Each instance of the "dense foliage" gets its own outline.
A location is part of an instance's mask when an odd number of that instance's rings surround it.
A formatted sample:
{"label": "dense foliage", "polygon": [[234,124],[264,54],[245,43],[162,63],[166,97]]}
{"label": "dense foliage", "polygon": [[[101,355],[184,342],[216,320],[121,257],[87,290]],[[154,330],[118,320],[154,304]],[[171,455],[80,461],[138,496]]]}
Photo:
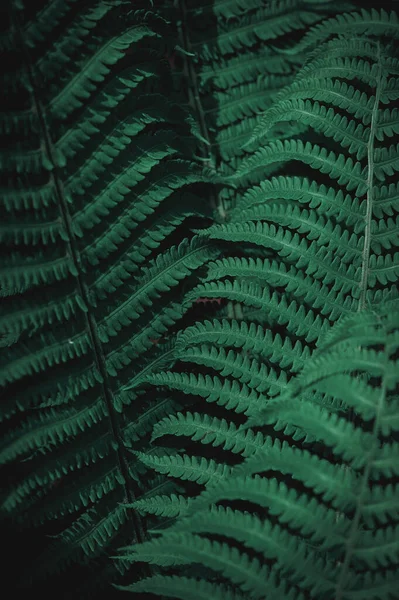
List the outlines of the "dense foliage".
{"label": "dense foliage", "polygon": [[399,52],[399,13],[382,3],[366,9],[354,2],[322,0],[152,0],[10,0],[2,8],[0,43],[3,59],[1,114],[0,233],[0,458],[3,484],[0,499],[6,537],[9,586],[65,598],[93,598],[103,591],[114,597],[129,589],[131,597],[232,600],[391,600],[398,597],[399,511],[398,475],[399,213]]}

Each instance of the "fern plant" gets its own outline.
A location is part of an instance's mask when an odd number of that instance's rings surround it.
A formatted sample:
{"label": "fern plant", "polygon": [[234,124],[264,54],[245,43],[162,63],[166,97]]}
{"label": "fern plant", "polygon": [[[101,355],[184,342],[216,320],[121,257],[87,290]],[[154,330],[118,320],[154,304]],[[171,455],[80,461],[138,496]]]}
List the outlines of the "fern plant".
{"label": "fern plant", "polygon": [[[236,1],[215,1],[209,5],[203,2],[187,3],[183,1],[175,2],[176,16],[180,23],[180,43],[189,52],[185,57],[186,73],[194,72],[196,83],[194,91],[197,97],[198,110],[203,126],[203,134],[208,146],[204,155],[221,176],[228,175],[236,171],[245,155],[242,147],[251,134],[262,112],[268,108],[279,90],[290,82],[305,58],[305,53],[295,51],[288,55],[278,51],[288,43],[290,48],[295,45],[295,40],[312,25],[322,21],[325,17],[354,7],[351,2],[284,0],[269,2],[255,0],[248,2]],[[224,185],[218,192],[215,217],[223,221],[240,196],[242,189]],[[286,135],[291,128],[283,127],[274,129],[273,135]]]}
{"label": "fern plant", "polygon": [[[392,598],[396,547],[395,390],[386,388],[391,412],[380,416],[360,403],[359,392],[374,400],[384,386],[375,380],[385,359],[395,365],[397,310],[394,302],[376,325],[364,310],[397,299],[397,133],[398,61],[393,41],[399,36],[396,12],[355,10],[355,2],[224,0],[209,5],[161,0],[133,4],[127,1],[9,0],[0,43],[10,68],[3,75],[1,176],[3,223],[0,227],[2,249],[0,335],[11,344],[1,354],[1,464],[8,486],[1,492],[1,512],[13,525],[12,531],[36,529],[32,543],[22,535],[17,548],[26,548],[25,586],[49,576],[49,589],[64,597],[92,597],[106,585],[145,577],[129,589],[169,597],[262,598],[288,598]],[[374,487],[380,506],[365,515],[350,486],[364,486],[378,471],[371,454],[362,462],[362,442],[386,443],[381,474]],[[343,327],[353,327],[354,343],[341,342],[342,355],[326,353],[326,376],[318,361],[323,338],[343,316]],[[371,355],[376,364],[363,364],[361,344],[381,345]],[[243,494],[244,505],[218,506],[227,494]],[[268,455],[274,459],[273,478],[262,475]],[[385,548],[378,567],[374,539]],[[131,544],[126,556],[110,559],[125,544]],[[299,477],[299,456],[310,469]],[[355,545],[360,538],[370,550],[362,554]],[[367,428],[377,422],[374,438]],[[265,539],[272,548],[263,556]],[[173,567],[166,576],[161,566]]]}
{"label": "fern plant", "polygon": [[[396,58],[381,54],[382,38],[377,41],[341,39],[326,43],[298,74],[294,84],[280,94],[281,99],[264,115],[255,136],[267,134],[265,127],[273,116],[292,118],[290,107],[295,106],[295,118],[305,120],[308,130],[299,137],[282,141],[271,141],[244,162],[236,177],[250,183],[253,169],[261,170],[264,163],[276,161],[286,166],[287,174],[271,178],[249,189],[233,212],[229,223],[214,225],[200,233],[202,237],[229,242],[225,252],[233,254],[210,263],[202,282],[185,295],[188,306],[200,297],[227,299],[259,311],[260,325],[247,319],[240,324],[225,318],[199,323],[179,333],[175,347],[176,369],[147,374],[135,383],[138,387],[155,385],[194,398],[196,415],[189,413],[163,430],[166,436],[175,435],[175,445],[201,431],[213,432],[201,440],[204,445],[212,443],[232,449],[233,454],[240,454],[242,447],[234,444],[236,429],[242,421],[241,414],[263,404],[286,389],[289,381],[301,368],[316,347],[320,338],[341,315],[349,314],[397,296],[397,185],[389,180],[396,163],[393,154],[389,129],[378,128],[378,118],[395,120],[395,109],[389,109],[392,83],[385,88],[379,74],[382,68],[388,73],[396,68]],[[324,104],[333,101],[339,104],[338,108],[353,107],[366,122],[348,126],[349,130],[358,132],[359,140],[353,135],[341,137],[345,124],[353,121]],[[169,456],[164,466],[157,455],[145,457],[146,463],[174,475]],[[199,477],[205,476],[196,467],[204,450],[196,444],[191,466],[187,465],[187,474],[192,468]],[[291,173],[293,159],[311,166],[306,177]],[[296,94],[308,95],[321,94],[324,101],[298,105]],[[359,87],[363,72],[368,73],[368,94],[341,80],[346,78]],[[331,60],[337,62],[333,72],[340,78],[325,80],[325,72]],[[382,12],[378,19],[388,23],[387,32],[394,31],[395,21]],[[358,68],[349,70],[339,63],[346,60],[359,62]],[[342,151],[325,150],[332,137]],[[357,161],[344,154],[349,146],[352,153],[361,155]],[[367,29],[367,15],[359,12],[358,18]],[[233,256],[234,248],[244,243],[240,257]],[[259,254],[254,258],[244,253],[252,247]],[[355,51],[358,59],[340,58]],[[208,404],[204,415],[201,398],[205,398]],[[227,455],[226,459],[234,462],[238,457]],[[382,101],[382,110],[374,103]]]}
{"label": "fern plant", "polygon": [[[351,598],[392,599],[397,597],[398,529],[398,413],[398,359],[399,305],[394,302],[376,311],[363,311],[343,318],[331,330],[285,394],[280,395],[257,413],[245,426],[259,427],[263,424],[272,424],[276,430],[290,425],[301,432],[294,445],[269,438],[259,443],[257,451],[231,472],[229,478],[209,486],[199,497],[181,508],[181,518],[166,530],[154,531],[154,540],[125,548],[122,555],[126,560],[143,561],[183,569],[182,575],[159,574],[125,588],[138,592],[148,592],[176,598],[317,598],[322,600]],[[186,577],[183,572],[191,562],[204,564],[221,576],[219,582]],[[308,391],[324,393],[342,402],[339,414],[305,398]],[[317,442],[310,445],[305,440],[309,436]],[[281,478],[282,474],[290,474],[284,482]]]}
{"label": "fern plant", "polygon": [[[325,454],[334,441],[323,437],[327,430],[314,416],[310,423],[291,407],[290,419],[267,422],[260,432],[242,433],[243,414],[251,418],[251,424],[261,424],[257,416],[263,406],[278,406],[290,389],[293,376],[300,371],[336,320],[397,297],[397,193],[395,175],[397,169],[395,137],[397,60],[389,39],[398,34],[396,14],[360,11],[329,20],[309,32],[299,44],[301,48],[312,40],[325,43],[313,53],[291,86],[277,94],[275,103],[261,118],[252,138],[255,142],[267,137],[271,126],[282,120],[301,120],[305,128],[290,139],[269,140],[242,163],[233,180],[250,187],[231,214],[230,223],[214,225],[201,233],[202,237],[230,242],[225,251],[233,253],[239,243],[241,256],[228,256],[209,264],[203,282],[186,295],[188,305],[198,297],[225,298],[258,310],[269,330],[246,319],[243,323],[221,319],[199,323],[178,335],[175,354],[179,362],[175,369],[148,375],[141,383],[159,386],[196,398],[195,407],[165,418],[153,428],[153,442],[173,439],[177,452],[160,457],[158,446],[153,454],[139,455],[144,463],[175,478],[190,479],[213,490],[232,481],[235,466],[264,448],[286,444],[288,454],[304,439],[304,450]],[[320,562],[317,554],[306,553],[293,576],[296,587],[289,589],[261,563],[257,561],[249,574],[249,556],[240,559],[236,546],[222,545],[194,537],[173,538],[179,519],[168,534],[133,551],[127,557],[163,565],[199,563],[222,574],[250,597],[343,598],[346,583],[341,579],[336,591],[332,583],[339,572],[329,558],[323,567],[330,584],[306,577]],[[350,422],[351,414],[339,395],[329,398],[324,388],[303,388],[300,400],[314,407],[314,415],[327,410]],[[172,520],[184,514],[191,501],[186,494],[155,497],[148,506],[138,502],[134,507]],[[184,598],[193,596],[196,584],[162,576],[133,586],[132,590],[168,593]],[[351,585],[358,586],[360,598],[374,576],[377,590],[370,586],[370,597],[393,597],[395,576],[380,579],[377,573],[355,576]],[[202,594],[235,594],[237,589],[210,587],[215,577],[208,573]],[[362,451],[361,435],[352,439],[353,427],[347,426],[348,457],[353,446]],[[269,164],[276,163],[281,174],[256,184]],[[223,536],[236,521],[232,512],[214,533]],[[290,481],[295,464],[293,458],[282,479]],[[318,494],[317,472],[311,485]],[[332,455],[318,466],[327,469]],[[335,37],[349,23],[345,37]],[[251,522],[255,533],[260,526],[260,520]],[[212,517],[217,523],[222,511],[216,511]],[[255,257],[244,254],[252,246]],[[371,570],[370,562],[358,568]],[[169,559],[163,549],[172,548]],[[394,462],[394,447],[388,460]],[[388,477],[393,480],[397,474],[390,471]],[[394,505],[397,490],[391,490]],[[342,510],[336,505],[330,515]],[[245,533],[237,541],[245,544]],[[394,539],[396,524],[389,533]],[[251,526],[249,517],[242,528]],[[392,574],[396,560],[392,553]],[[188,453],[186,440],[192,440]],[[296,584],[303,579],[303,590]],[[301,174],[293,161],[300,163]],[[191,560],[187,547],[192,545]],[[345,487],[341,499],[345,502]]]}
{"label": "fern plant", "polygon": [[184,314],[180,289],[208,259],[218,256],[218,249],[189,231],[210,213],[203,196],[207,188],[204,177],[192,158],[196,142],[188,124],[190,116],[171,94],[165,102],[165,80],[168,76],[169,29],[163,17],[125,2],[72,2],[56,1],[23,7],[19,1],[9,4],[9,28],[2,33],[1,44],[11,67],[2,75],[6,93],[1,121],[4,149],[1,153],[3,222],[1,228],[3,255],[0,276],[1,288],[23,290],[2,299],[0,330],[3,336],[16,336],[20,340],[1,355],[0,379],[2,436],[0,459],[11,484],[2,491],[1,506],[4,517],[15,519],[16,527],[37,527],[35,555],[41,545],[46,552],[24,569],[27,583],[51,575],[69,596],[79,579],[83,596],[86,577],[92,594],[94,566],[108,584],[119,573],[107,557],[125,539],[146,539],[139,513],[125,510],[127,504],[160,484],[159,477],[143,474],[126,448],[145,448],[145,435],[154,418],[164,415],[155,395],[135,394],[130,385],[138,376],[173,361],[168,344],[158,346],[153,342],[172,329]]}

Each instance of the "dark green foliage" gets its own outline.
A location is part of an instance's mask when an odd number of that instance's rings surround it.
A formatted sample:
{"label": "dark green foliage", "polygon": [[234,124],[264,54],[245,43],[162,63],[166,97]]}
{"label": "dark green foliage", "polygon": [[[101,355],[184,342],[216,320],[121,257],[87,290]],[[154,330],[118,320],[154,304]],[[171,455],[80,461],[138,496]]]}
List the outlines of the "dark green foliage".
{"label": "dark green foliage", "polygon": [[[286,0],[271,2],[254,1],[250,2],[237,1],[217,2],[207,5],[201,0],[187,4],[185,26],[188,31],[198,85],[198,92],[201,99],[209,136],[211,162],[218,166],[219,173],[227,175],[235,172],[247,154],[243,147],[251,135],[263,111],[269,107],[279,90],[292,81],[293,76],[305,59],[306,54],[296,51],[289,55],[282,54],[279,49],[286,46],[295,48],[295,42],[312,25],[321,21],[328,15],[352,8],[352,2]],[[224,219],[231,205],[235,204],[240,195],[225,186],[219,193],[218,210],[220,218]],[[288,135],[293,127],[277,128],[271,134],[278,137]]]}
{"label": "dark green foliage", "polygon": [[[1,37],[12,72],[3,74],[6,113],[2,115],[2,266],[0,278],[2,289],[10,290],[2,301],[0,324],[3,339],[11,348],[2,357],[0,375],[2,390],[1,417],[2,421],[1,464],[13,465],[9,487],[2,492],[2,513],[25,527],[37,526],[36,543],[40,545],[40,535],[54,538],[46,553],[30,564],[26,580],[64,571],[68,563],[90,564],[98,557],[107,556],[125,540],[146,539],[140,516],[125,507],[151,488],[151,476],[134,470],[136,461],[126,448],[145,448],[145,437],[154,419],[165,414],[154,410],[157,396],[138,397],[130,388],[141,376],[172,362],[170,351],[153,343],[182,319],[181,284],[219,252],[205,240],[192,237],[189,226],[210,212],[202,195],[207,191],[200,168],[189,158],[196,148],[185,121],[187,112],[176,104],[173,94],[165,101],[165,78],[168,29],[162,17],[144,10],[133,10],[124,2],[51,2],[31,16],[13,3],[9,10],[10,26]],[[63,586],[67,592],[68,571]]]}
{"label": "dark green foliage", "polygon": [[[174,436],[181,458],[152,461],[155,469],[186,479],[195,464],[197,481],[207,481],[205,490],[214,490],[215,498],[224,485],[234,486],[234,470],[224,473],[224,464],[243,469],[242,458],[256,457],[257,472],[278,472],[275,494],[282,498],[284,489],[294,503],[302,503],[308,512],[303,523],[308,529],[314,518],[316,532],[324,531],[320,557],[303,542],[290,540],[288,533],[255,513],[252,519],[236,512],[211,509],[213,517],[200,516],[191,529],[188,520],[179,520],[158,540],[133,548],[129,558],[166,566],[201,562],[252,598],[393,598],[396,588],[397,549],[391,549],[397,526],[397,472],[391,468],[376,476],[375,493],[380,499],[387,493],[391,509],[380,532],[377,525],[369,521],[370,539],[376,538],[375,546],[360,565],[352,554],[345,555],[342,579],[336,564],[343,552],[333,545],[342,533],[339,519],[346,509],[347,545],[352,546],[350,523],[353,515],[350,487],[336,466],[343,458],[350,468],[364,469],[358,477],[366,486],[370,475],[362,462],[357,464],[370,437],[351,421],[364,417],[359,404],[362,375],[349,398],[350,382],[335,388],[302,386],[297,393],[304,407],[293,406],[280,416],[280,406],[294,385],[296,373],[307,373],[308,359],[336,321],[397,297],[397,207],[395,117],[397,59],[390,40],[397,35],[396,17],[383,12],[360,12],[343,20],[368,33],[369,22],[385,24],[385,29],[376,26],[377,37],[349,37],[328,39],[337,22],[333,19],[316,30],[323,45],[308,56],[308,60],[289,86],[277,94],[270,109],[265,111],[246,146],[252,153],[242,160],[233,177],[225,179],[247,188],[230,215],[228,224],[216,224],[201,233],[203,237],[227,242],[225,257],[210,263],[201,283],[185,295],[188,304],[199,298],[224,298],[244,305],[244,322],[223,319],[198,323],[177,336],[175,370],[149,374],[146,382],[207,400],[204,408],[198,399],[194,409],[166,417],[153,428],[153,440],[159,443]],[[155,497],[148,511],[175,519],[188,511],[185,495]],[[380,442],[385,445],[386,460],[393,466],[396,458],[394,415],[397,408],[395,397]],[[280,545],[283,553],[259,555],[261,547],[246,534],[253,528],[255,541],[264,529],[265,543]],[[171,596],[190,597],[197,583],[167,581]],[[270,127],[286,120],[304,124],[302,128],[276,139]],[[240,429],[243,414],[250,418],[249,423],[259,429],[261,406],[275,407],[258,431]],[[326,516],[317,500],[327,471],[331,480],[324,492],[331,512]],[[128,589],[155,591],[163,585],[159,575]],[[248,546],[258,554],[238,554],[239,547],[227,543],[226,537]],[[391,555],[380,564],[377,557],[383,538]],[[261,326],[252,321],[245,307],[256,310]],[[254,501],[242,494],[248,481],[232,499]],[[268,166],[276,165],[276,174],[266,179]],[[192,533],[214,533],[209,541]],[[364,426],[366,430],[376,415],[368,415]],[[279,560],[283,566],[271,569],[271,560]],[[349,369],[350,351],[341,368]],[[334,551],[332,560],[324,551],[332,546]],[[393,324],[398,325],[398,313],[392,313]],[[194,443],[188,455],[186,438]],[[210,463],[216,455],[220,470]],[[214,594],[222,598],[226,591],[222,588]],[[282,452],[287,454],[286,465],[279,456]],[[295,564],[290,587],[288,574]],[[304,496],[303,484],[311,490]],[[292,485],[292,477],[303,485]],[[199,505],[193,501],[192,515]],[[213,472],[221,474],[209,480]]]}
{"label": "dark green foliage", "polygon": [[9,0],[5,9],[0,40],[4,61],[0,123],[1,148],[0,301],[0,458],[3,482],[0,504],[12,544],[10,585],[63,597],[96,597],[102,589],[112,596],[127,588],[138,597],[303,600],[394,600],[398,585],[397,396],[398,287],[399,53],[398,13],[380,4],[367,10],[353,2],[322,0],[223,0],[212,2],[103,0]]}
{"label": "dark green foliage", "polygon": [[[252,444],[251,453],[241,451],[246,460],[222,479],[215,479],[199,497],[187,503],[175,496],[158,498],[157,512],[171,517],[179,514],[181,518],[158,537],[146,543],[125,548],[123,558],[170,566],[201,562],[238,587],[246,598],[385,598],[397,598],[398,516],[398,381],[399,306],[396,301],[377,312],[364,311],[347,317],[333,327],[321,345],[286,391],[262,408],[253,407],[253,413],[245,428],[272,424],[275,432],[291,426],[299,433],[295,445],[269,436]],[[134,591],[144,590],[154,592],[171,589],[170,596],[184,599],[194,597],[197,581],[176,578],[172,587],[170,578],[157,575],[128,588]],[[342,402],[338,415],[328,404],[321,406],[306,396],[315,391]],[[227,427],[219,427],[219,438],[207,431],[208,441],[215,438],[215,444],[228,441]],[[226,587],[215,585],[213,598],[225,598]],[[153,432],[174,433],[170,420]],[[180,435],[190,434],[185,421],[180,418]],[[238,502],[248,501],[248,510],[234,508]],[[317,442],[328,454],[317,451]],[[290,474],[290,478],[281,481],[281,474]],[[198,423],[197,433],[201,436],[201,419]],[[235,438],[239,445],[240,429]]]}

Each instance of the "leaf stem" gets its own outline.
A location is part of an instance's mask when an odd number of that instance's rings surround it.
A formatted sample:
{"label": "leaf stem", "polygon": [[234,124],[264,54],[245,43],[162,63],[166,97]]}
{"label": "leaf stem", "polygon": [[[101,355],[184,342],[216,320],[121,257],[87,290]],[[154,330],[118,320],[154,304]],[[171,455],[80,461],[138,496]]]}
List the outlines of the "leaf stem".
{"label": "leaf stem", "polygon": [[383,78],[381,56],[381,47],[379,42],[377,42],[377,62],[376,91],[375,100],[373,105],[367,156],[368,160],[367,188],[364,242],[362,260],[360,288],[360,297],[358,311],[363,311],[366,307],[366,300],[368,280],[371,236],[371,227],[373,211],[374,193],[373,185],[374,183],[374,149],[375,137],[377,126],[379,105],[383,83]]}

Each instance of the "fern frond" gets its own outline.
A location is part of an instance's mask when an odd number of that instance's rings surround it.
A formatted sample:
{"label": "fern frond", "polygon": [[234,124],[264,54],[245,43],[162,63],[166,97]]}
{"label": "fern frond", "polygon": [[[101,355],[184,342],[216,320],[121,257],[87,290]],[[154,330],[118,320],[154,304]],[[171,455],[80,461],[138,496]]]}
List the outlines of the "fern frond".
{"label": "fern frond", "polygon": [[189,505],[189,500],[182,495],[173,494],[169,496],[154,496],[148,499],[142,499],[138,500],[131,505],[127,505],[127,508],[132,508],[148,514],[148,513],[170,518],[176,517],[186,511]]}
{"label": "fern frond", "polygon": [[255,452],[263,443],[263,436],[258,432],[255,436],[251,431],[247,431],[244,435],[240,435],[234,423],[229,423],[224,419],[212,418],[205,414],[193,413],[189,413],[183,414],[179,412],[177,414],[166,417],[158,422],[153,428],[152,441],[164,435],[171,435],[188,436],[194,441],[199,441],[203,444],[211,443],[214,446],[222,446],[224,450],[229,450],[234,453],[239,453],[243,456],[247,456]]}
{"label": "fern frond", "polygon": [[180,390],[186,394],[194,394],[205,398],[206,402],[216,402],[219,406],[223,406],[228,410],[233,410],[238,414],[243,413],[259,403],[263,404],[267,397],[250,388],[244,384],[240,384],[237,380],[222,379],[216,376],[188,373],[177,373],[170,371],[165,372],[155,373],[147,376],[146,381],[151,384],[168,386],[168,388]]}
{"label": "fern frond", "polygon": [[[281,368],[292,365],[292,370],[295,371],[300,368],[310,355],[308,347],[303,345],[298,341],[293,345],[289,338],[282,339],[279,334],[273,335],[272,331],[254,323],[231,321],[224,319],[220,321],[216,320],[199,322],[184,330],[179,332],[175,346],[179,356],[183,358],[186,348],[196,345],[208,343],[213,345],[237,348],[245,352],[252,353],[272,362],[279,364]],[[222,259],[226,261],[230,263],[229,259]]]}
{"label": "fern frond", "polygon": [[155,454],[147,453],[145,454],[139,451],[132,451],[143,464],[152,468],[161,473],[165,473],[169,476],[191,481],[201,484],[218,481],[227,477],[231,469],[227,465],[217,462],[212,459],[208,461],[203,457],[190,456],[186,455],[182,456],[177,454],[171,455],[159,456]]}
{"label": "fern frond", "polygon": [[[269,572],[266,568],[262,568],[258,562],[251,565],[248,555],[240,555],[235,548],[231,548],[225,543],[212,542],[199,536],[187,534],[174,534],[169,541],[170,545],[169,552],[165,546],[163,539],[156,539],[139,548],[125,548],[129,554],[122,555],[122,558],[132,560],[142,560],[165,566],[187,564],[200,561],[213,569],[221,572],[223,576],[229,575],[235,584],[242,585],[243,591],[250,591],[254,598],[261,598],[262,582]],[[182,548],[191,547],[192,551],[183,555]]]}
{"label": "fern frond", "polygon": [[[384,309],[365,311],[344,317],[324,338],[324,342],[305,365],[288,393],[273,401],[250,420],[255,427],[272,422],[277,430],[281,420],[294,424],[305,407],[306,416],[300,426],[308,432],[318,431],[320,444],[334,454],[334,462],[319,457],[317,448],[265,440],[264,446],[234,468],[229,478],[206,488],[168,529],[157,530],[158,538],[134,549],[128,560],[151,560],[165,566],[164,551],[170,543],[180,556],[217,569],[222,552],[234,552],[228,556],[236,563],[238,573],[247,555],[235,546],[214,546],[213,535],[220,535],[262,553],[272,570],[263,573],[264,583],[263,594],[276,594],[275,581],[283,581],[294,599],[308,593],[312,597],[359,597],[362,589],[365,597],[394,598],[397,580],[393,573],[397,560],[397,487],[392,482],[397,443],[392,438],[396,429],[386,429],[383,420],[396,405],[398,329],[399,323],[397,301]],[[331,415],[328,403],[321,409],[302,396],[310,387],[341,398],[358,411],[358,418],[353,424],[345,413],[340,417]],[[231,569],[222,573],[231,584],[238,583],[243,591],[251,590],[249,597],[254,597],[252,573],[260,567],[257,554],[246,566],[248,575],[244,588]],[[244,512],[225,503],[248,501],[256,509]],[[366,371],[373,377],[374,385],[361,377]],[[373,422],[368,433],[364,427],[364,420]],[[205,546],[208,555],[198,557]],[[282,481],[282,473],[290,476]],[[311,414],[316,416],[313,427]],[[298,489],[296,481],[304,485]]]}
{"label": "fern frond", "polygon": [[299,43],[295,47],[295,51],[298,52],[324,41],[330,36],[340,34],[359,35],[386,36],[391,38],[395,38],[399,37],[399,22],[398,17],[395,11],[378,10],[373,8],[370,11],[363,9],[357,12],[346,13],[326,20],[310,29]]}
{"label": "fern frond", "polygon": [[[276,51],[284,46],[287,38],[295,38],[301,32],[305,32],[311,25],[319,22],[328,14],[334,15],[351,8],[351,3],[341,2],[335,3],[333,8],[327,3],[304,2],[297,0],[272,1],[266,5],[256,3],[244,4],[230,1],[215,2],[211,16],[209,8],[200,3],[187,9],[187,30],[194,18],[203,18],[203,33],[199,39],[193,35],[188,49],[196,54],[194,61],[199,82],[199,97],[203,101],[210,137],[214,139],[213,156],[220,156],[220,169],[222,173],[234,172],[246,155],[240,147],[249,139],[251,130],[259,121],[259,112],[270,106],[275,94],[291,81],[303,62],[305,55],[300,52],[289,55]],[[223,207],[223,212],[235,206],[240,194],[233,194],[229,200],[225,200],[221,189],[217,200]],[[282,126],[276,133],[277,138],[286,134],[287,128]]]}
{"label": "fern frond", "polygon": [[2,34],[5,62],[13,65],[13,73],[6,72],[2,81],[6,91],[1,119],[2,147],[2,205],[5,218],[0,230],[3,259],[0,266],[0,287],[15,290],[1,304],[0,327],[2,339],[19,339],[1,357],[0,376],[2,444],[0,461],[14,472],[1,497],[1,513],[22,528],[35,526],[38,539],[56,531],[59,543],[51,550],[44,569],[32,568],[29,586],[43,578],[64,576],[63,595],[75,594],[72,564],[78,563],[77,578],[96,577],[96,565],[105,565],[112,548],[129,539],[145,539],[139,512],[125,513],[124,505],[142,496],[154,481],[128,452],[128,448],[145,450],[144,442],[154,422],[182,405],[173,401],[154,408],[155,399],[136,392],[134,383],[153,371],[173,366],[170,340],[156,348],[151,341],[167,334],[185,314],[178,289],[187,281],[196,282],[197,271],[220,252],[203,239],[191,242],[191,222],[198,224],[211,213],[205,207],[208,181],[191,155],[193,122],[177,93],[164,95],[166,68],[162,61],[164,39],[170,27],[160,11],[132,10],[125,1],[88,3],[83,5],[67,0],[51,0],[19,9],[12,1],[5,11],[11,28]]}
{"label": "fern frond", "polygon": [[168,597],[179,598],[182,600],[207,600],[211,598],[215,600],[244,600],[244,596],[237,592],[226,586],[186,577],[168,576],[159,575],[150,578],[148,581],[144,580],[128,586],[117,586],[117,588],[126,591],[131,591],[135,593],[148,592],[162,595]]}
{"label": "fern frond", "polygon": [[243,162],[239,170],[234,178],[239,180],[242,185],[251,182],[252,172],[265,167],[270,163],[274,163],[293,160],[297,160],[309,165],[336,180],[339,185],[345,186],[348,191],[353,190],[357,196],[362,195],[366,190],[365,171],[359,163],[355,163],[351,157],[346,158],[343,154],[336,155],[334,152],[315,144],[308,142],[304,143],[300,140],[279,140],[271,142],[267,147],[261,148],[249,159]]}
{"label": "fern frond", "polygon": [[178,248],[173,247],[166,253],[157,257],[150,266],[143,270],[144,277],[138,279],[134,292],[130,298],[101,320],[99,334],[102,341],[106,342],[111,337],[116,336],[122,328],[140,316],[143,312],[146,306],[151,305],[154,299],[159,298],[161,292],[168,291],[193,270],[212,258],[217,254],[218,250],[208,245],[198,238],[194,238],[190,244],[185,239]]}
{"label": "fern frond", "polygon": [[106,541],[112,539],[118,531],[126,522],[127,515],[124,506],[119,506],[115,508],[107,513],[106,508],[107,505],[103,503],[102,519],[98,519],[95,511],[91,508],[84,512],[74,524],[73,526],[65,531],[60,535],[56,537],[56,542],[51,545],[46,555],[47,560],[41,564],[42,571],[56,570],[60,570],[67,564],[72,564],[77,561],[87,562],[89,557],[98,556],[102,553]]}

